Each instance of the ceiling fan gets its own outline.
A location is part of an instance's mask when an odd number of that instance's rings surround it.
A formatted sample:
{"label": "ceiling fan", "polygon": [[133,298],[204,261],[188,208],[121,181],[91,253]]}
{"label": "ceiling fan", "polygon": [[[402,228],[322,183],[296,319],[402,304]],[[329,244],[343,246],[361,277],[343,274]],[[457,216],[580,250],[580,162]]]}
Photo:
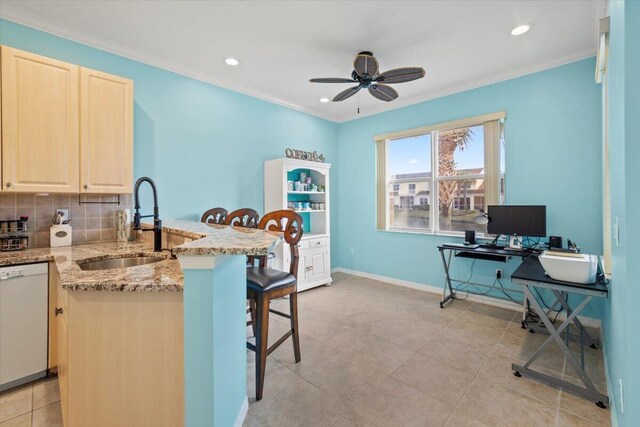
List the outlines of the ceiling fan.
{"label": "ceiling fan", "polygon": [[344,100],[356,94],[359,90],[364,88],[369,90],[370,94],[376,98],[387,102],[392,101],[399,96],[396,90],[387,84],[403,83],[414,80],[419,79],[425,76],[425,70],[421,67],[410,67],[396,68],[379,74],[379,67],[377,59],[374,57],[372,52],[367,51],[363,51],[356,56],[353,63],[354,69],[351,74],[351,79],[345,78],[316,78],[310,79],[310,82],[317,83],[357,83],[357,85],[343,91],[334,97],[332,101],[336,102]]}

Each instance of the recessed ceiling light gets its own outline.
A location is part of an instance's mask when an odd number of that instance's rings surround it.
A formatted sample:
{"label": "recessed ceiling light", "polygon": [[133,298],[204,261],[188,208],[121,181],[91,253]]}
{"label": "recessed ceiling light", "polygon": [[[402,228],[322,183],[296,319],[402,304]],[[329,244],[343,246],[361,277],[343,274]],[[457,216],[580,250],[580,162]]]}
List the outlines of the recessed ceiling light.
{"label": "recessed ceiling light", "polygon": [[236,59],[232,57],[227,57],[225,60],[226,65],[235,66],[239,64],[239,61]]}
{"label": "recessed ceiling light", "polygon": [[532,25],[533,24],[524,24],[518,26],[511,30],[511,35],[516,36],[522,35],[529,31],[531,29]]}
{"label": "recessed ceiling light", "polygon": [[324,97],[320,99],[320,102],[324,103],[328,103],[329,101],[329,99],[325,97]]}

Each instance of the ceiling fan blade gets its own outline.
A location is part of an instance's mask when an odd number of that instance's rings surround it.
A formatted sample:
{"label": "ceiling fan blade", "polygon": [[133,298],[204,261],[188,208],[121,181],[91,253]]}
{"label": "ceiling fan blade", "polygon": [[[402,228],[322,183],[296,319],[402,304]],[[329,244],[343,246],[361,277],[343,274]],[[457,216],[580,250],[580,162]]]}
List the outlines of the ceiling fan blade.
{"label": "ceiling fan blade", "polygon": [[369,90],[370,94],[376,98],[387,102],[395,100],[399,96],[396,90],[389,86],[382,84],[377,84],[375,85],[371,85],[368,90]]}
{"label": "ceiling fan blade", "polygon": [[377,59],[374,56],[366,54],[360,54],[355,57],[354,63],[354,69],[360,77],[368,77],[372,78],[376,76],[379,70],[379,67]]}
{"label": "ceiling fan blade", "polygon": [[333,98],[332,102],[337,102],[342,101],[352,96],[357,93],[360,89],[362,87],[358,86],[354,86],[341,92]]}
{"label": "ceiling fan blade", "polygon": [[380,74],[376,79],[376,81],[383,82],[386,84],[393,83],[401,83],[419,79],[424,77],[426,73],[423,67],[404,67],[386,71]]}
{"label": "ceiling fan blade", "polygon": [[352,83],[356,82],[352,79],[342,78],[314,78],[310,79],[310,82],[317,83]]}

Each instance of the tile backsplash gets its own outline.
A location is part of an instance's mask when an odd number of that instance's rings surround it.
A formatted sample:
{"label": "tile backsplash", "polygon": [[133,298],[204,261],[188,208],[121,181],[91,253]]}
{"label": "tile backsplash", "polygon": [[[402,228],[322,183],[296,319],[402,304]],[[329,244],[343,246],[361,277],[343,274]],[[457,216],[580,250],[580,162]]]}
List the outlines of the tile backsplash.
{"label": "tile backsplash", "polygon": [[73,244],[102,241],[114,241],[116,237],[116,219],[117,211],[123,209],[131,209],[131,194],[120,195],[120,205],[117,204],[118,195],[100,195],[84,194],[80,196],[82,201],[93,202],[111,202],[107,204],[79,204],[78,194],[37,195],[33,194],[0,194],[0,219],[13,219],[22,216],[28,216],[28,231],[20,234],[29,236],[29,247],[44,247],[49,246],[49,229],[52,224],[52,218],[57,209],[68,209],[71,222]]}

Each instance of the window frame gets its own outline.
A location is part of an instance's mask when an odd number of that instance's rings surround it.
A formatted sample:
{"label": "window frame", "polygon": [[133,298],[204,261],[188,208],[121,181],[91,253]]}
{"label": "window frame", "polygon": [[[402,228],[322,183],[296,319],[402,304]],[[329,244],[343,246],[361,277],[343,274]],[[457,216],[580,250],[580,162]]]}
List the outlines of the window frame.
{"label": "window frame", "polygon": [[[443,181],[468,180],[483,179],[487,188],[487,181],[493,180],[495,187],[493,197],[497,199],[491,203],[505,203],[502,197],[501,182],[504,186],[506,199],[506,171],[501,171],[501,156],[505,146],[504,140],[501,136],[500,121],[506,121],[506,111],[499,112],[402,131],[377,135],[373,138],[376,143],[376,165],[377,174],[376,183],[377,187],[376,196],[376,228],[380,231],[395,232],[416,234],[449,235],[457,236],[464,235],[463,231],[439,230],[440,217],[440,206],[438,188],[439,183]],[[428,180],[430,191],[428,205],[430,209],[429,228],[393,226],[389,224],[390,217],[389,213],[390,205],[388,171],[387,159],[390,143],[395,140],[418,136],[430,133],[431,175]],[[485,133],[483,144],[485,152],[485,156],[482,174],[474,174],[447,176],[438,176],[439,151],[438,133],[444,131],[466,127],[484,125]],[[497,137],[491,147],[487,147],[487,122],[498,122],[497,131]],[[494,170],[490,172],[491,178],[487,180],[487,165],[493,166]],[[485,207],[488,202],[487,192],[483,196]],[[492,127],[492,131],[496,132],[496,127]],[[488,162],[487,156],[488,152],[490,158]],[[495,148],[495,152],[490,151]]]}

